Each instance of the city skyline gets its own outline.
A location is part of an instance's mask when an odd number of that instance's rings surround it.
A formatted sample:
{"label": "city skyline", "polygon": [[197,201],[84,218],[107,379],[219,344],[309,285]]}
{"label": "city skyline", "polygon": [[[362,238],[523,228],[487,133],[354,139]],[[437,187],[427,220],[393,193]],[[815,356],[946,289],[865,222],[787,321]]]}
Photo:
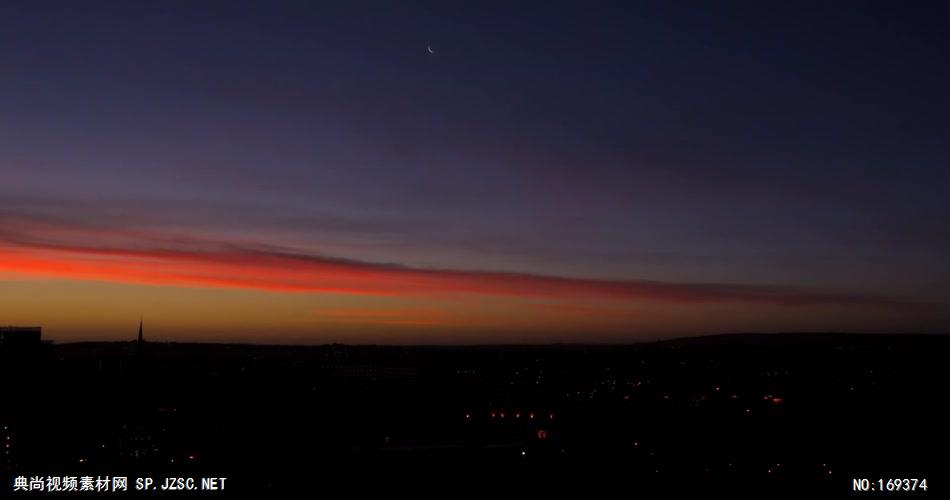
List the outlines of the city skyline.
{"label": "city skyline", "polygon": [[292,343],[486,344],[490,343],[629,342],[712,333],[837,331],[945,333],[950,330],[950,149],[950,105],[946,6],[864,2],[808,3],[796,5],[525,2],[506,4],[251,2],[102,2],[76,4],[7,2],[0,9],[0,324],[43,325],[44,337],[58,342],[132,339],[142,316],[151,340]]}

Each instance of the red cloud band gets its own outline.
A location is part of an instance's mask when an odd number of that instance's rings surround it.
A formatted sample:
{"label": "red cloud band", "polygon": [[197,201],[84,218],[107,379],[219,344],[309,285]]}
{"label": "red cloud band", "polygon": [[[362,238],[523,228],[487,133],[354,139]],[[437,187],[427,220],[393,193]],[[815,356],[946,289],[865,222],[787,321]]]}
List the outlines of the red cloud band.
{"label": "red cloud band", "polygon": [[578,298],[600,298],[620,301],[647,300],[687,303],[708,302],[749,302],[786,305],[845,304],[894,304],[899,302],[887,298],[780,287],[721,284],[672,283],[638,280],[599,280],[512,273],[427,269],[346,260],[220,244],[195,250],[113,248],[21,243],[0,250],[0,271],[36,276],[160,285],[244,288],[279,291],[341,293],[375,295],[427,295],[457,293],[563,299]]}

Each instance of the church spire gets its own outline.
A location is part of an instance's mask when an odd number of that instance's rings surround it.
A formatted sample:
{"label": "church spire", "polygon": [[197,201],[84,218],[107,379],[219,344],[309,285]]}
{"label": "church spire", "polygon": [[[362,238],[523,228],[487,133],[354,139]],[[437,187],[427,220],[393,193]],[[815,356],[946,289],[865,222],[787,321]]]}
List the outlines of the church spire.
{"label": "church spire", "polygon": [[138,331],[138,344],[140,345],[144,342],[143,333],[143,321],[144,320],[140,319],[140,323]]}

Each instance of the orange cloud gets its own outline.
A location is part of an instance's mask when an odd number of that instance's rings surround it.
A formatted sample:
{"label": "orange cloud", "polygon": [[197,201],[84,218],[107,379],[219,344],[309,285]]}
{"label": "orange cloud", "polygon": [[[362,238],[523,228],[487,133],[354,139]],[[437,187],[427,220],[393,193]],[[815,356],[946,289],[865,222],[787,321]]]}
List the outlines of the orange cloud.
{"label": "orange cloud", "polygon": [[781,287],[722,284],[672,283],[641,280],[600,280],[515,273],[414,268],[390,264],[379,264],[222,243],[193,245],[177,242],[182,248],[145,248],[80,246],[19,241],[0,250],[0,270],[28,276],[159,285],[259,289],[273,291],[354,294],[382,296],[429,296],[439,294],[470,294],[555,299],[575,299],[592,298],[626,302],[642,300],[684,303],[711,302],[747,302],[786,305],[841,304],[894,304],[898,302],[886,298]]}

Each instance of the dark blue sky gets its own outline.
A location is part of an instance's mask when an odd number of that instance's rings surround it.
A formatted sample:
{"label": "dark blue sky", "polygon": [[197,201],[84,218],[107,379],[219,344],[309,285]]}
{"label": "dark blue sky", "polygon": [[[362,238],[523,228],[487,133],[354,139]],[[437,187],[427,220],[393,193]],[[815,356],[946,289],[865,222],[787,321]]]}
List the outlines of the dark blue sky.
{"label": "dark blue sky", "polygon": [[22,233],[32,220],[53,223],[61,232],[34,238],[89,242],[78,230],[132,228],[189,238],[271,245],[304,253],[436,269],[489,270],[586,278],[787,286],[854,291],[930,302],[950,298],[950,18],[946,4],[922,2],[172,2],[6,1],[0,4],[0,217],[6,233]]}

